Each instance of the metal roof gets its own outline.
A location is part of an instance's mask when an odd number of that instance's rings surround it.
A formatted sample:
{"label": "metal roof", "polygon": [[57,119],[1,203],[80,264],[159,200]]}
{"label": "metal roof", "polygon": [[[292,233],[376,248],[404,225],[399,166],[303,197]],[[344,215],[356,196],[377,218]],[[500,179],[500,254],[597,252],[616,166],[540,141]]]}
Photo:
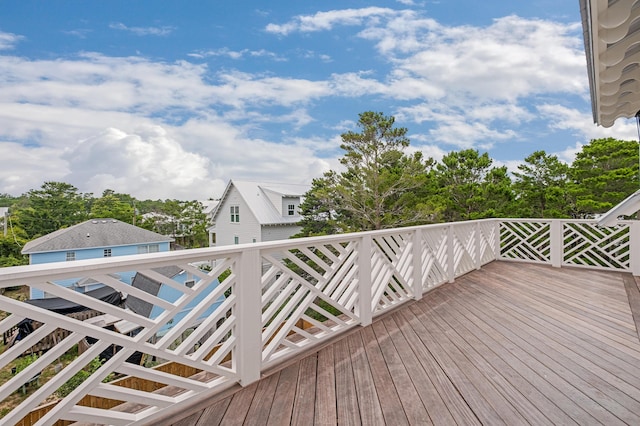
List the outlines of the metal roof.
{"label": "metal roof", "polygon": [[302,184],[270,183],[262,183],[258,182],[230,180],[213,215],[215,221],[220,207],[232,188],[235,187],[248,206],[258,222],[262,225],[294,224],[300,221],[300,216],[283,216],[276,207],[272,203],[266,193],[271,192],[282,197],[298,197],[302,198],[307,191],[311,188],[310,185]]}
{"label": "metal roof", "polygon": [[594,123],[610,128],[618,117],[633,118],[640,110],[640,0],[580,0],[580,4],[583,28]]}
{"label": "metal roof", "polygon": [[29,242],[23,247],[22,254],[30,254],[34,253],[84,249],[92,248],[122,246],[166,242],[173,242],[173,238],[166,236],[114,219],[92,219],[76,225],[58,230]]}

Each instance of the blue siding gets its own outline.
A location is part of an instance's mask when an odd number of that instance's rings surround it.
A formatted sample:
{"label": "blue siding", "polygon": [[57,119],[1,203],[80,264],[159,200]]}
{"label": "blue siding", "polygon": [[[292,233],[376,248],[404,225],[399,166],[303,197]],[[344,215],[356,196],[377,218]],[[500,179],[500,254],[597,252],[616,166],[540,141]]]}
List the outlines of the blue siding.
{"label": "blue siding", "polygon": [[[130,245],[122,246],[106,247],[50,252],[34,253],[30,255],[30,264],[39,264],[59,262],[67,262],[67,252],[73,252],[75,256],[75,260],[81,260],[103,258],[105,249],[111,249],[111,257],[139,254],[139,247],[147,247],[150,245],[158,245],[158,252],[165,252],[170,250],[170,242],[161,242],[163,243],[143,244]],[[121,281],[130,284],[136,271],[127,271],[119,274]],[[44,292],[38,289],[30,288],[30,299],[40,299],[45,297]],[[78,281],[78,277],[74,279],[60,280],[55,283],[65,287],[71,287]],[[89,291],[99,288],[102,284],[85,285],[82,289]]]}

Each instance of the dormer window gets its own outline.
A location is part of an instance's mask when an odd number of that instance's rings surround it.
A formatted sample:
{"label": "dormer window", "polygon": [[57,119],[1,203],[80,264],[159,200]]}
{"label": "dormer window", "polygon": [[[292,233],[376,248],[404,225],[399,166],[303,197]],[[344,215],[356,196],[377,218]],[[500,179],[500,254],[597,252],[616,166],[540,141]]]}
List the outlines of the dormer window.
{"label": "dormer window", "polygon": [[235,205],[236,206],[230,206],[230,213],[231,223],[239,223],[239,206]]}
{"label": "dormer window", "polygon": [[295,205],[293,204],[289,204],[287,209],[289,217],[295,215]]}

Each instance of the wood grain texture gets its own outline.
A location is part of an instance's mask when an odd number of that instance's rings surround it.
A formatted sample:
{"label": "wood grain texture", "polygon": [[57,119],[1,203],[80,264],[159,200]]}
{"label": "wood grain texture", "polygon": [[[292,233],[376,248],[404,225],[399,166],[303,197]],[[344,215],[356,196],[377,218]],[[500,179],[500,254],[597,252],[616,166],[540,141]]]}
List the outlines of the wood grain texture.
{"label": "wood grain texture", "polygon": [[372,325],[352,331],[314,353],[307,352],[261,380],[174,423],[180,425],[255,424],[294,425],[376,424],[411,425],[500,424],[640,424],[640,343],[637,326],[640,322],[640,294],[636,280],[628,274],[505,262],[494,262],[427,293],[422,299],[374,320]]}

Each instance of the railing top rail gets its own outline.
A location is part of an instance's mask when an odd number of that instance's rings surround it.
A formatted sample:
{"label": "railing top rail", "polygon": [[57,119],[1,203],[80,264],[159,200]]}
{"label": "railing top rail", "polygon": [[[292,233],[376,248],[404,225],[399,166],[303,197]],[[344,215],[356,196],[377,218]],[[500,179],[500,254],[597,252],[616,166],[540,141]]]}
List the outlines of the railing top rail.
{"label": "railing top rail", "polygon": [[374,237],[397,233],[400,229],[404,232],[412,232],[418,229],[435,229],[452,226],[483,222],[494,222],[500,219],[482,219],[471,221],[442,223],[417,226],[341,234],[274,241],[205,248],[122,256],[51,263],[0,268],[0,287],[5,287],[12,284],[2,284],[20,279],[22,284],[27,284],[32,281],[55,275],[57,279],[77,277],[79,272],[90,269],[94,273],[107,273],[113,269],[126,270],[130,267],[134,269],[149,269],[169,264],[199,262],[222,257],[237,256],[250,249],[266,250],[273,249],[283,249],[313,242],[322,243],[329,243],[361,238],[368,235]]}

